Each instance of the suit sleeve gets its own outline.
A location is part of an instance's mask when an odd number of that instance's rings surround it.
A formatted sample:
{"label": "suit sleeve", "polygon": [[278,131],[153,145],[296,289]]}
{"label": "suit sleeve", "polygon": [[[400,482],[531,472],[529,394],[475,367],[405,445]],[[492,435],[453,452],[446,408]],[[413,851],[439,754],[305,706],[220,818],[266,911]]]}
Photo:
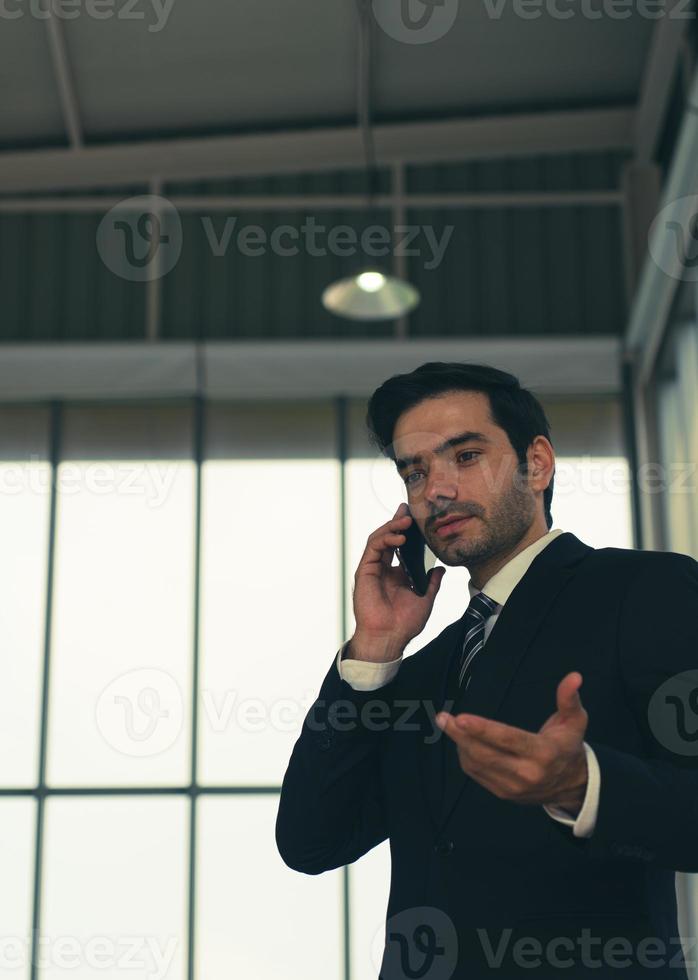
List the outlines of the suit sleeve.
{"label": "suit sleeve", "polygon": [[318,697],[306,715],[283,779],[275,831],[277,847],[284,862],[292,869],[309,874],[317,874],[351,863],[388,837],[381,784],[381,756],[384,734],[390,728],[394,679],[383,685],[380,692],[355,690],[339,674],[337,661],[335,657],[322,684]]}
{"label": "suit sleeve", "polygon": [[563,809],[552,805],[542,805],[545,812],[553,819],[572,828],[575,837],[589,837],[593,832],[596,821],[600,788],[600,774],[598,762],[594,753],[588,743],[583,742],[587,765],[587,786],[584,800],[576,818]]}
{"label": "suit sleeve", "polygon": [[384,663],[376,663],[343,658],[344,652],[350,641],[348,639],[339,650],[336,661],[339,674],[353,689],[366,691],[375,690],[385,685],[396,675],[403,657]]}
{"label": "suit sleeve", "polygon": [[653,863],[662,868],[690,873],[698,871],[698,663],[698,562],[688,556],[672,552],[653,555],[655,560],[643,562],[623,599],[618,624],[618,657],[624,693],[648,752],[641,758],[591,739],[587,739],[597,758],[601,774],[599,802],[595,829],[589,839],[575,839],[576,845],[589,848],[589,856]]}

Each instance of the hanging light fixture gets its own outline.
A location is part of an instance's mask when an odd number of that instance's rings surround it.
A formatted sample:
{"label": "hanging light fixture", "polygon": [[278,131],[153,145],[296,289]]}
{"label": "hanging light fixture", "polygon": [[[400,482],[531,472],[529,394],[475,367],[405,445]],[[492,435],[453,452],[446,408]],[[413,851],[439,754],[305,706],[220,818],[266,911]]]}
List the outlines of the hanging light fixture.
{"label": "hanging light fixture", "polygon": [[[378,265],[367,265],[357,270],[355,274],[332,283],[322,293],[322,304],[329,312],[346,318],[358,320],[387,320],[402,317],[416,307],[420,300],[419,292],[413,285],[388,272]],[[359,11],[359,124],[363,138],[368,188],[367,208],[369,213],[374,210],[378,173],[376,166],[370,115],[371,47],[371,17],[370,0],[357,0]]]}
{"label": "hanging light fixture", "polygon": [[334,313],[351,319],[364,320],[376,320],[397,318],[412,310],[419,302],[419,294],[415,287],[397,277],[388,274],[376,267],[368,267],[354,275],[334,282],[325,289],[322,295],[322,302],[325,308]]}

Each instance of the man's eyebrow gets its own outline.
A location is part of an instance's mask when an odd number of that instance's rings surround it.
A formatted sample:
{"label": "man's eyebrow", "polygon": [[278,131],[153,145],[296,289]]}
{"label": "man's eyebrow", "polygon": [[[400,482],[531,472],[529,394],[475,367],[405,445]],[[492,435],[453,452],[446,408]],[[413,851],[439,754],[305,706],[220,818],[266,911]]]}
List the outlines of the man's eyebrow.
{"label": "man's eyebrow", "polygon": [[[435,454],[442,454],[449,449],[467,442],[475,442],[490,443],[492,440],[483,433],[471,430],[467,430],[446,440],[434,449]],[[420,455],[415,456],[399,457],[395,459],[396,465],[398,470],[403,470],[408,466],[423,461]]]}

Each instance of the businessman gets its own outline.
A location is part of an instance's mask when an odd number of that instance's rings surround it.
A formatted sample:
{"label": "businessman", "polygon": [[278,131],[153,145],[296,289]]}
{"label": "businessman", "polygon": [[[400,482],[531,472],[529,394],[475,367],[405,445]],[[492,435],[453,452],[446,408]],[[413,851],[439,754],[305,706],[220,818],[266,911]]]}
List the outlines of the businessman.
{"label": "businessman", "polygon": [[[380,980],[500,977],[685,978],[696,955],[696,922],[682,944],[677,923],[675,871],[698,872],[698,563],[688,555],[590,547],[570,532],[550,528],[555,460],[547,419],[538,401],[514,376],[485,365],[433,362],[384,382],[369,400],[367,422],[372,441],[394,462],[408,496],[391,519],[370,534],[353,580],[354,634],[337,652],[303,724],[284,777],[276,825],[276,845],[289,868],[314,875],[355,861],[386,838],[390,841],[391,873]],[[406,644],[423,630],[447,568],[462,565],[470,572],[464,615],[416,653],[403,659]],[[413,520],[442,565],[431,570],[425,595],[415,592],[404,569],[392,560]]]}

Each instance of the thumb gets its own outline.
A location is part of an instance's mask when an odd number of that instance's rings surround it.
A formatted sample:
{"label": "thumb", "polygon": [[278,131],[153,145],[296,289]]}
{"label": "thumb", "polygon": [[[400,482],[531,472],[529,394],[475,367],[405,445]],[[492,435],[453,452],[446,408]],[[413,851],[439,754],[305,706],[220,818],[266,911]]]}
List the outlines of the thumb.
{"label": "thumb", "polygon": [[428,583],[425,598],[432,600],[434,599],[439,589],[442,580],[446,572],[446,568],[442,566],[433,566],[427,574]]}
{"label": "thumb", "polygon": [[557,691],[557,707],[558,711],[564,718],[572,720],[581,715],[586,715],[579,693],[579,689],[583,681],[582,675],[578,672],[572,672],[564,677],[558,686]]}

